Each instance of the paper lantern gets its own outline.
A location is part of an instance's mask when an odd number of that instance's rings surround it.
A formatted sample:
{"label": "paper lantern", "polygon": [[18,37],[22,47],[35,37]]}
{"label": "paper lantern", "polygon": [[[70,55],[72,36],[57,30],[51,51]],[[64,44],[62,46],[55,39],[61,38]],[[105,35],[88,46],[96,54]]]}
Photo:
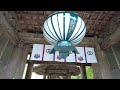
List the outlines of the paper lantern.
{"label": "paper lantern", "polygon": [[71,51],[75,53],[79,53],[75,47],[74,45],[76,45],[81,42],[83,38],[85,35],[86,31],[86,27],[84,22],[80,16],[74,12],[62,11],[58,12],[56,12],[48,16],[48,17],[44,23],[42,28],[43,30],[43,34],[46,39],[50,44],[54,45],[54,47],[51,51],[50,54],[54,53],[55,55],[55,51],[59,51],[59,56],[62,58],[60,59],[64,58],[64,59],[68,56]]}

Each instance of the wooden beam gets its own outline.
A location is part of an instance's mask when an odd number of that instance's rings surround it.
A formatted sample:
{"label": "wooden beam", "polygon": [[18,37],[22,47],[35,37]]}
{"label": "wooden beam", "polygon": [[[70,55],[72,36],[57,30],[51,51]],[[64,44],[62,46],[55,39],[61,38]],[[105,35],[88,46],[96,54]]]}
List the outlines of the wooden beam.
{"label": "wooden beam", "polygon": [[117,63],[119,70],[120,68],[119,59],[118,58],[113,47],[111,47],[113,54]]}
{"label": "wooden beam", "polygon": [[[43,34],[27,33],[19,33],[20,40],[21,39],[25,42],[23,43],[34,44],[32,43],[41,44],[49,44],[44,37]],[[90,45],[94,45],[94,37],[84,37],[83,40],[76,46],[82,45],[86,45],[84,44]],[[102,40],[100,39],[102,38],[98,38],[98,41]]]}
{"label": "wooden beam", "polygon": [[67,73],[69,71],[67,70],[46,70],[46,73]]}
{"label": "wooden beam", "polygon": [[119,26],[114,33],[109,36],[105,38],[104,39],[101,44],[101,49],[103,50],[104,48],[104,50],[108,48],[116,43],[118,43],[120,40],[120,26]]}
{"label": "wooden beam", "polygon": [[32,72],[33,70],[33,65],[35,65],[31,62],[29,62],[28,65],[26,73],[25,79],[31,79]]}
{"label": "wooden beam", "polygon": [[99,16],[100,18],[103,12],[102,10],[101,12],[97,18],[97,19],[93,24],[91,28],[92,30],[94,26],[96,23],[97,22],[98,22]]}
{"label": "wooden beam", "polygon": [[[119,14],[120,12],[116,11],[114,17],[112,18],[111,19],[107,25],[102,29],[104,30],[101,30],[100,34],[99,32],[99,36],[105,38],[105,37],[110,35],[110,33],[112,33],[114,31],[113,28],[115,24],[117,21],[118,20],[119,20]],[[105,20],[107,16],[106,16],[103,21],[104,23],[105,21]],[[102,23],[100,26],[101,28]],[[116,19],[117,17],[118,19]],[[98,28],[99,28],[99,27],[98,26]]]}
{"label": "wooden beam", "polygon": [[82,79],[87,79],[86,70],[86,69],[84,64],[81,64],[80,68],[81,66],[81,73]]}
{"label": "wooden beam", "polygon": [[28,15],[30,15],[30,23],[32,24],[31,27],[32,25],[32,30],[34,30],[33,24],[34,25],[32,21],[33,19],[29,11],[28,10]]}
{"label": "wooden beam", "polygon": [[[91,15],[90,16],[90,17],[87,21],[86,26],[91,20],[91,18],[94,14],[94,10]],[[93,20],[92,19],[92,21],[93,21]],[[96,21],[96,20],[95,19],[95,21]]]}
{"label": "wooden beam", "polygon": [[82,18],[84,18],[85,14],[86,16],[86,10],[83,14]]}
{"label": "wooden beam", "polygon": [[[53,65],[51,64],[56,65],[61,65],[59,64],[66,65],[78,65],[78,66],[82,64],[80,63],[71,62],[67,62],[63,63],[65,62],[61,62],[49,61],[39,61],[31,60],[27,60],[27,63],[32,62],[34,64],[49,64]],[[85,64],[87,66],[91,66],[91,64],[89,63],[82,63]]]}
{"label": "wooden beam", "polygon": [[3,31],[0,27],[0,35],[1,35]]}
{"label": "wooden beam", "polygon": [[[104,20],[101,21],[103,22],[107,22],[105,20],[108,16],[110,12],[110,10],[106,15],[104,19]],[[103,23],[102,23],[97,27],[100,28],[101,27]],[[99,20],[98,21],[99,23]]]}
{"label": "wooden beam", "polygon": [[67,76],[67,73],[48,73],[45,75],[49,75],[58,76]]}
{"label": "wooden beam", "polygon": [[2,50],[0,55],[0,59],[1,59],[4,52],[7,47],[8,43],[9,43],[9,39],[8,39],[5,44]]}
{"label": "wooden beam", "polygon": [[101,49],[105,49],[104,50],[108,48],[114,44],[120,41],[120,14],[119,16],[120,12],[117,12],[117,14],[115,14],[115,18],[111,19],[111,20],[108,26],[107,25],[104,31],[106,31],[102,34],[103,38],[100,46],[101,46]]}

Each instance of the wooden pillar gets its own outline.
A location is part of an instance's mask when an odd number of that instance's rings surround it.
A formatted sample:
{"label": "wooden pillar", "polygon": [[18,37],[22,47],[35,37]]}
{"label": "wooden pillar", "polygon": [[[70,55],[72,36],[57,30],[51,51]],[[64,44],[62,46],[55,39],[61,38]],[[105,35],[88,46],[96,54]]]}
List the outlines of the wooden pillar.
{"label": "wooden pillar", "polygon": [[57,77],[58,76],[54,75],[54,79],[57,79]]}
{"label": "wooden pillar", "polygon": [[43,79],[46,79],[46,74],[44,74],[43,77]]}
{"label": "wooden pillar", "polygon": [[46,70],[45,71],[43,77],[43,79],[47,79]]}
{"label": "wooden pillar", "polygon": [[80,68],[81,66],[81,73],[82,79],[87,79],[86,70],[86,69],[84,64],[81,64]]}
{"label": "wooden pillar", "polygon": [[51,74],[51,79],[55,79],[55,75],[53,74]]}
{"label": "wooden pillar", "polygon": [[93,47],[95,48],[95,52],[97,60],[97,63],[93,63],[92,66],[94,75],[94,79],[111,79],[112,77],[110,72],[109,63],[108,64],[107,58],[105,53],[106,52],[102,50],[100,46],[100,42],[98,40],[96,36],[94,40],[93,39],[94,43],[95,46]]}
{"label": "wooden pillar", "polygon": [[23,45],[23,47],[14,46],[14,47],[11,54],[10,58],[8,58],[9,62],[5,63],[7,64],[5,68],[3,73],[1,75],[0,73],[0,78],[3,79],[14,79],[12,78],[17,79],[22,79],[23,74],[25,66],[27,59],[27,55],[29,51],[29,47],[28,46],[30,45]]}
{"label": "wooden pillar", "polygon": [[47,79],[51,79],[50,78],[49,74]]}
{"label": "wooden pillar", "polygon": [[32,72],[33,70],[33,65],[35,65],[31,62],[28,62],[28,65],[26,73],[25,79],[31,79]]}
{"label": "wooden pillar", "polygon": [[[120,69],[120,60],[119,62],[120,58],[119,60],[120,56],[119,54],[120,52],[120,48],[119,50],[120,46],[120,45],[117,45],[117,44],[111,47],[111,48],[114,56],[119,69]],[[117,46],[117,47],[116,48],[116,46]],[[119,47],[118,48],[118,46],[119,46]]]}
{"label": "wooden pillar", "polygon": [[109,62],[108,64],[107,58],[104,51],[103,52],[98,44],[96,47],[96,54],[98,62],[100,68],[101,76],[102,74],[102,79],[111,79],[112,78],[109,67]]}
{"label": "wooden pillar", "polygon": [[50,78],[51,80],[52,76],[50,73]]}

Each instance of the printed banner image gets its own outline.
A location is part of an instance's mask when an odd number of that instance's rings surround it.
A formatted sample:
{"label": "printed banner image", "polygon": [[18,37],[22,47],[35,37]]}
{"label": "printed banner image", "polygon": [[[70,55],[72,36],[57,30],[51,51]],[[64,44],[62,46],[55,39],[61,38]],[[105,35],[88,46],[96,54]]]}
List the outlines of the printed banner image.
{"label": "printed banner image", "polygon": [[44,52],[43,62],[44,61],[53,61],[54,57],[54,55],[53,54],[49,54],[49,53],[53,47],[52,45],[45,45]]}
{"label": "printed banner image", "polygon": [[94,48],[89,47],[85,47],[85,48],[86,55],[87,63],[97,63],[96,54],[95,56]]}
{"label": "printed banner image", "polygon": [[75,54],[71,52],[67,58],[66,59],[66,60],[60,58],[62,57],[59,57],[59,53],[60,52],[56,51],[54,56],[54,54],[49,54],[49,53],[54,46],[52,45],[35,44],[33,44],[33,48],[31,56],[31,59],[29,60],[42,61],[49,61],[64,62],[69,62],[84,63],[97,63],[97,60],[94,49],[93,47],[76,47],[77,51],[78,49],[79,54]]}
{"label": "printed banner image", "polygon": [[45,45],[41,44],[34,44],[33,47],[31,58],[31,60],[35,60],[42,61],[43,50],[43,46]]}
{"label": "printed banner image", "polygon": [[59,52],[57,50],[55,53],[55,61],[61,62],[65,62],[65,59],[60,59],[59,54]]}
{"label": "printed banner image", "polygon": [[76,57],[77,63],[86,63],[85,53],[84,48],[85,47],[76,47],[76,48],[80,54],[76,54]]}

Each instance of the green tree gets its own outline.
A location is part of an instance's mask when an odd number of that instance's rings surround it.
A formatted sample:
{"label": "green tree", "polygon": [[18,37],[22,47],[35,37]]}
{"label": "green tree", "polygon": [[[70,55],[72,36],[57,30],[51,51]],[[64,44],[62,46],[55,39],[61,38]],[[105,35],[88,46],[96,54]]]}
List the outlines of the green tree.
{"label": "green tree", "polygon": [[[87,79],[94,79],[92,67],[91,69],[91,66],[86,66],[86,71]],[[77,75],[79,76],[71,76],[71,79],[81,79],[81,74]]]}
{"label": "green tree", "polygon": [[93,71],[91,67],[92,66],[86,66],[86,69],[87,79],[94,79],[93,72]]}

